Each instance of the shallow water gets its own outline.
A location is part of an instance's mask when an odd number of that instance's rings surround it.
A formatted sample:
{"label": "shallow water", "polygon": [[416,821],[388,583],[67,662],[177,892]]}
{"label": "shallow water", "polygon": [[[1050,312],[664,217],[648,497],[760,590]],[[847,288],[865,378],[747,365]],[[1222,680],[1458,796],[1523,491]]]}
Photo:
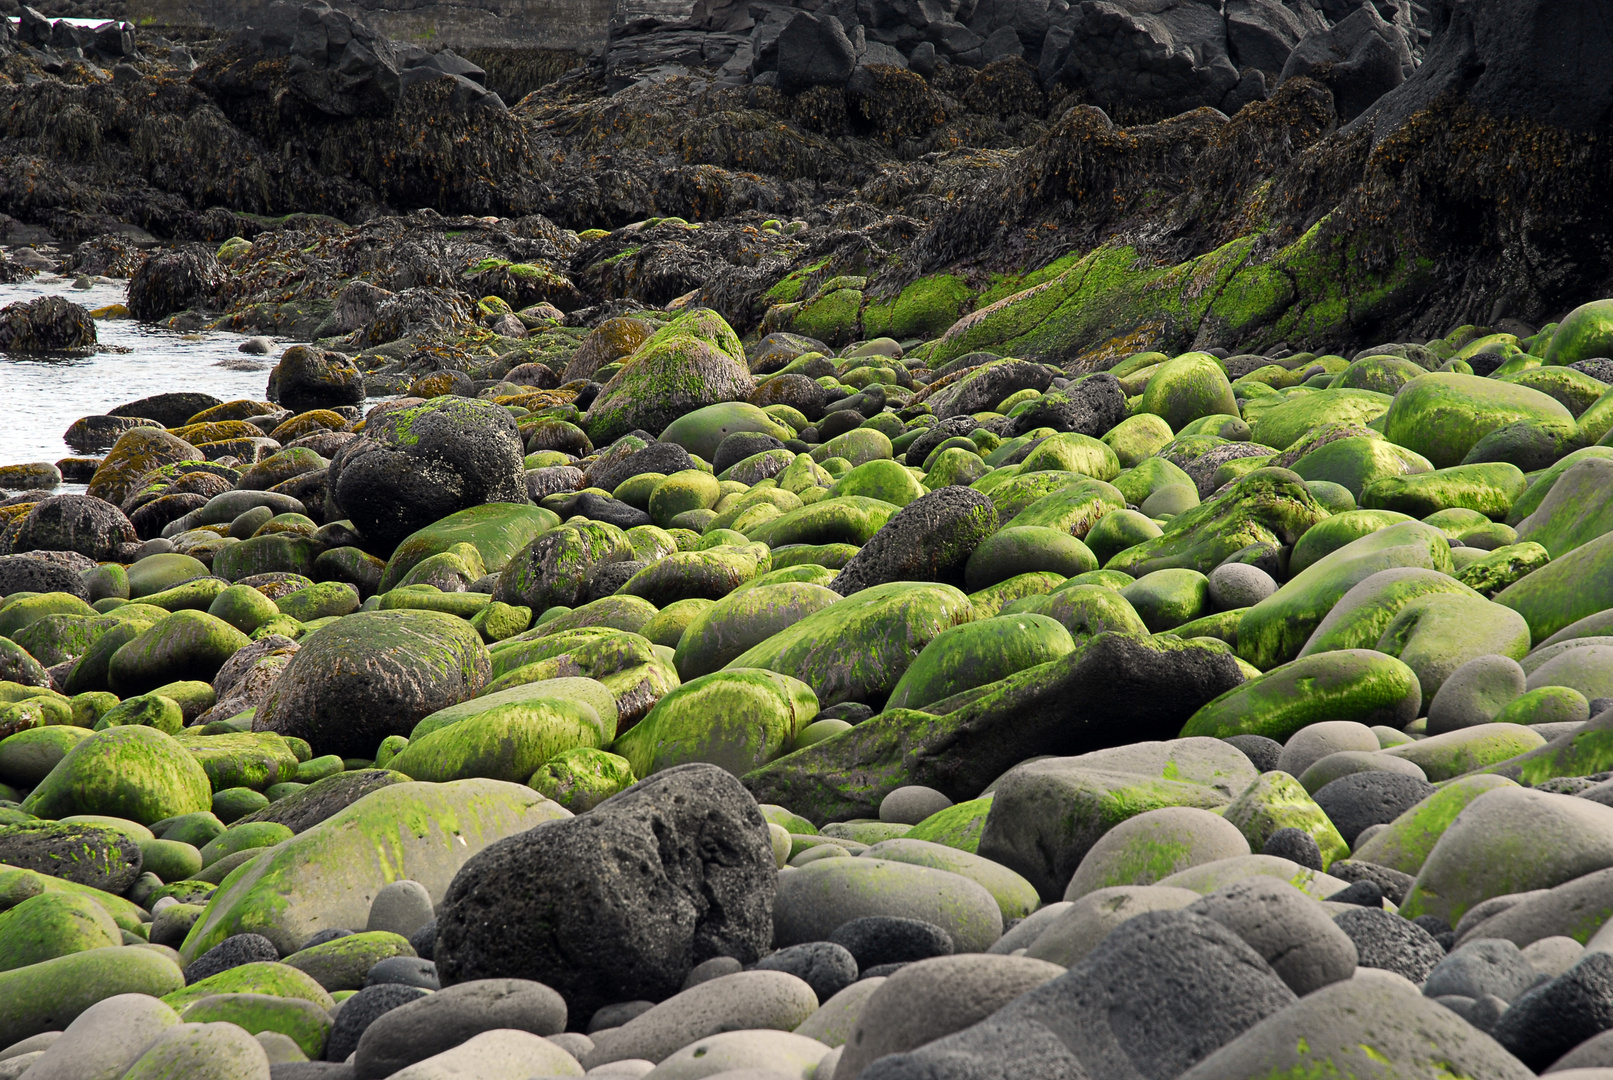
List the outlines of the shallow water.
{"label": "shallow water", "polygon": [[[101,345],[128,348],[128,352],[102,351],[82,359],[0,353],[0,464],[51,461],[78,454],[62,440],[63,433],[79,416],[107,413],[112,407],[157,393],[182,390],[206,392],[226,401],[244,397],[263,401],[269,369],[285,345],[278,343],[268,356],[249,356],[238,351],[246,336],[227,332],[175,332],[125,319],[96,321]],[[0,286],[0,306],[56,293],[90,309],[126,301],[126,284],[97,285],[88,290],[73,289],[71,278]]]}

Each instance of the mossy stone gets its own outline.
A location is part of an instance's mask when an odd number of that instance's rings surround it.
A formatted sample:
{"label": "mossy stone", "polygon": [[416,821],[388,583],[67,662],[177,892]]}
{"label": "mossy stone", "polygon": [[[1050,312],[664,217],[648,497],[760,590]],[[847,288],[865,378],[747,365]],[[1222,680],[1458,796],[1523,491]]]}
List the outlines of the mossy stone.
{"label": "mossy stone", "polygon": [[1074,642],[1079,646],[1101,633],[1111,632],[1145,634],[1149,632],[1142,619],[1126,598],[1116,589],[1101,585],[1067,583],[1050,593],[1025,599],[1005,606],[1001,615],[1028,613],[1044,615],[1063,625],[1070,633]]}
{"label": "mossy stone", "polygon": [[673,421],[659,434],[660,441],[678,444],[690,453],[708,461],[714,459],[718,447],[726,436],[741,432],[756,432],[784,440],[794,436],[758,406],[743,402],[733,401],[713,404],[686,414]]}
{"label": "mossy stone", "polygon": [[87,603],[78,597],[66,592],[51,592],[10,599],[0,607],[0,636],[14,639],[18,632],[38,621],[52,615],[69,615],[85,617],[94,617],[100,614]]}
{"label": "mossy stone", "polygon": [[1427,373],[1427,369],[1412,361],[1391,355],[1372,355],[1357,359],[1335,376],[1329,384],[1329,388],[1347,388],[1369,390],[1392,396],[1402,386],[1419,376]]}
{"label": "mossy stone", "polygon": [[1299,652],[1303,657],[1344,649],[1374,649],[1393,620],[1406,605],[1422,597],[1434,594],[1475,595],[1465,584],[1436,570],[1413,568],[1392,568],[1370,576],[1354,587],[1335,603]]}
{"label": "mossy stone", "polygon": [[798,735],[795,741],[795,748],[800,749],[811,746],[851,729],[855,726],[845,720],[833,718],[812,721],[806,725]]}
{"label": "mossy stone", "polygon": [[639,632],[653,643],[675,649],[687,628],[701,613],[710,609],[717,602],[701,598],[674,601],[658,612],[642,626]]}
{"label": "mossy stone", "polygon": [[1043,526],[1021,525],[1003,528],[982,542],[969,557],[965,569],[966,588],[971,592],[981,590],[1018,575],[1037,572],[1051,572],[1067,577],[1098,569],[1097,559],[1084,543],[1066,531]]}
{"label": "mossy stone", "polygon": [[1311,835],[1320,847],[1324,871],[1334,861],[1349,857],[1349,846],[1323,811],[1295,778],[1284,772],[1272,771],[1261,775],[1224,809],[1224,818],[1243,833],[1253,851],[1261,850],[1274,832],[1286,828],[1297,828]]}
{"label": "mossy stone", "polygon": [[[232,826],[200,849],[204,869],[231,855],[241,852],[270,847],[290,838],[293,834],[289,828],[276,822],[261,821],[240,823]],[[267,806],[268,802],[260,796],[261,801],[253,810]]]}
{"label": "mossy stone", "polygon": [[990,466],[986,465],[976,453],[957,447],[949,447],[936,454],[930,462],[922,484],[925,489],[934,490],[948,486],[970,486],[990,471]]}
{"label": "mossy stone", "polygon": [[1128,509],[1110,509],[1092,525],[1085,538],[1086,545],[1101,565],[1122,551],[1163,535],[1163,529],[1140,511]]}
{"label": "mossy stone", "polygon": [[81,727],[66,725],[53,725],[30,728],[0,740],[0,782],[26,790],[39,784],[73,747],[90,736],[91,732]]}
{"label": "mossy stone", "polygon": [[136,600],[162,592],[185,581],[208,576],[210,572],[207,565],[194,557],[176,552],[149,555],[131,564],[128,569],[129,598]]}
{"label": "mossy stone", "polygon": [[807,616],[840,601],[840,595],[820,585],[797,583],[783,583],[754,587],[735,592],[693,616],[677,644],[675,661],[680,677],[686,681],[721,669],[740,655]]}
{"label": "mossy stone", "polygon": [[1204,613],[1209,602],[1208,578],[1203,574],[1193,569],[1163,569],[1146,574],[1120,590],[1120,594],[1131,606],[1152,633],[1171,629],[1197,618]]}
{"label": "mossy stone", "polygon": [[215,995],[241,993],[265,994],[279,998],[296,998],[308,1001],[328,1011],[335,1004],[328,992],[310,975],[285,963],[259,961],[240,965],[188,985],[182,989],[162,996],[164,1003],[181,1012],[194,1003]]}
{"label": "mossy stone", "polygon": [[640,723],[617,739],[611,750],[628,760],[636,776],[646,776],[672,766],[699,761],[716,764],[739,776],[792,750],[796,736],[817,713],[819,702],[809,686],[796,678],[770,671],[734,667],[689,681],[660,699]]}
{"label": "mossy stone", "polygon": [[96,733],[74,746],[25,800],[23,810],[40,817],[59,818],[75,814],[103,814],[145,823],[210,808],[211,792],[206,773],[179,742],[151,727],[129,726]]}
{"label": "mossy stone", "polygon": [[1543,686],[1526,692],[1507,703],[1492,717],[1492,722],[1531,725],[1568,722],[1581,723],[1589,719],[1589,704],[1584,695],[1571,687]]}
{"label": "mossy stone", "polygon": [[1161,364],[1148,380],[1138,411],[1159,416],[1175,431],[1194,420],[1212,414],[1239,415],[1239,409],[1224,367],[1213,357],[1203,353],[1187,353]]}
{"label": "mossy stone", "polygon": [[195,1001],[184,1009],[180,1017],[183,1023],[215,1024],[222,1023],[231,1024],[253,1035],[272,1031],[290,1038],[309,1060],[319,1060],[333,1026],[330,1013],[315,1003],[299,998],[253,993],[218,994]]}
{"label": "mossy stone", "polygon": [[1417,673],[1425,701],[1431,702],[1441,685],[1461,665],[1482,655],[1502,655],[1521,660],[1530,650],[1529,628],[1521,615],[1480,597],[1455,593],[1434,593],[1411,600],[1394,616],[1375,646],[1378,651],[1399,657]]}
{"label": "mossy stone", "polygon": [[963,801],[934,814],[912,827],[906,835],[907,839],[928,841],[976,854],[993,798],[988,794],[980,798]]}
{"label": "mossy stone", "polygon": [[1157,453],[1175,437],[1171,427],[1163,418],[1151,413],[1138,413],[1124,420],[1102,436],[1102,441],[1110,446],[1122,468],[1131,468]]}
{"label": "mossy stone", "polygon": [[0,972],[6,972],[59,957],[92,949],[114,947],[123,943],[118,926],[103,908],[88,897],[68,892],[44,892],[27,899],[0,913]]}
{"label": "mossy stone", "polygon": [[1460,729],[1384,750],[1383,754],[1412,762],[1421,768],[1431,782],[1440,783],[1521,755],[1546,745],[1546,739],[1523,724],[1489,723]]}
{"label": "mossy stone", "polygon": [[1307,639],[1341,598],[1357,584],[1378,571],[1398,567],[1415,567],[1449,573],[1451,569],[1449,544],[1441,530],[1414,520],[1383,528],[1355,540],[1320,559],[1292,578],[1270,596],[1250,608],[1238,626],[1238,655],[1256,667],[1266,671],[1298,656]]}
{"label": "mossy stone", "polygon": [[1006,606],[1017,601],[1045,595],[1051,592],[1066,580],[1062,574],[1043,571],[1016,575],[992,586],[969,594],[969,599],[978,618],[990,618],[1001,613]]}
{"label": "mossy stone", "polygon": [[774,548],[795,544],[820,545],[844,543],[862,547],[900,508],[892,504],[862,496],[846,496],[837,498],[826,498],[758,525],[746,531],[748,537]]}
{"label": "mossy stone", "polygon": [[111,997],[123,994],[165,995],[185,987],[183,975],[178,965],[158,951],[144,948],[110,947],[85,950],[0,973],[0,1037],[9,1040],[8,1044],[48,1031],[61,1031],[92,1005]]}
{"label": "mossy stone", "polygon": [[[972,487],[991,498],[1000,522],[1010,520],[1041,499],[1079,484],[1095,482],[1089,478],[1077,473],[1048,469],[1028,473],[1016,466],[1011,474],[1005,469],[988,474]],[[999,474],[1005,474],[1001,480],[996,479]]]}
{"label": "mossy stone", "polygon": [[1589,358],[1606,356],[1613,352],[1613,300],[1596,300],[1576,307],[1558,324],[1545,349],[1545,363],[1552,365],[1567,365]]}
{"label": "mossy stone", "polygon": [[187,880],[203,868],[203,862],[199,849],[189,844],[167,839],[156,839],[140,842],[143,859],[142,866],[145,872],[153,873],[164,882]]}
{"label": "mossy stone", "polygon": [[309,537],[287,532],[278,532],[256,536],[219,549],[214,555],[212,572],[230,583],[265,573],[295,573],[306,577],[311,576],[318,549],[314,541]]}
{"label": "mossy stone", "polygon": [[131,597],[126,567],[116,563],[102,563],[94,568],[84,571],[81,576],[88,594],[88,598],[92,605],[103,600],[127,600]]}
{"label": "mossy stone", "polygon": [[383,960],[399,956],[408,957],[417,955],[406,938],[396,933],[385,931],[368,931],[350,935],[298,951],[284,958],[284,964],[308,975],[328,992],[363,989],[368,969]]}
{"label": "mossy stone", "polygon": [[1076,646],[1065,626],[1044,615],[1021,613],[972,622],[946,630],[930,641],[906,671],[892,692],[886,707],[924,710],[926,706],[1041,663],[1053,661],[1072,652]]}
{"label": "mossy stone", "polygon": [[1368,390],[1339,388],[1310,392],[1290,391],[1291,396],[1269,407],[1249,410],[1253,441],[1280,451],[1288,449],[1314,429],[1329,424],[1364,426],[1376,420],[1389,410],[1392,399],[1389,395]]}
{"label": "mossy stone", "polygon": [[389,762],[388,767],[413,779],[438,783],[475,777],[523,783],[542,765],[557,754],[579,748],[601,749],[610,741],[598,712],[586,703],[573,699],[531,697],[502,707],[494,707],[415,738]]}
{"label": "mossy stone", "polygon": [[558,515],[542,507],[524,504],[494,502],[468,508],[449,515],[411,534],[400,542],[388,561],[378,591],[387,591],[401,583],[417,564],[430,556],[446,552],[459,543],[470,544],[477,550],[485,567],[494,572],[501,570],[522,549],[539,536],[560,525]]}
{"label": "mossy stone", "polygon": [[195,610],[206,611],[217,597],[228,585],[216,578],[209,577],[194,581],[188,582],[142,598],[140,603],[171,612],[183,610]]}
{"label": "mossy stone", "polygon": [[1077,473],[1100,481],[1110,481],[1120,474],[1121,466],[1115,451],[1106,443],[1083,434],[1067,432],[1051,436],[1039,443],[1021,462],[1021,474],[1049,470]]}
{"label": "mossy stone", "polygon": [[1419,454],[1381,438],[1354,436],[1325,442],[1300,456],[1290,467],[1308,481],[1327,481],[1344,486],[1358,502],[1367,486],[1379,480],[1433,471],[1434,465]]}
{"label": "mossy stone", "polygon": [[177,735],[183,726],[183,715],[180,705],[168,697],[153,693],[126,698],[118,705],[102,715],[95,725],[94,730],[99,731],[118,726],[135,725],[150,727],[169,735]]}
{"label": "mossy stone", "polygon": [[180,680],[211,681],[225,661],[251,641],[246,635],[221,619],[201,611],[183,610],[172,614],[154,624],[117,650],[108,666],[108,683],[113,692],[123,695],[148,691],[165,683]]}
{"label": "mossy stone", "polygon": [[1220,738],[1252,733],[1283,742],[1308,725],[1322,721],[1345,720],[1400,728],[1417,717],[1423,697],[1415,673],[1399,659],[1366,649],[1344,649],[1307,656],[1281,666],[1220,695],[1194,713],[1182,729],[1182,737],[1202,736]]}
{"label": "mossy stone", "polygon": [[[1591,457],[1580,461],[1551,479],[1549,489],[1531,513],[1518,524],[1518,539],[1542,544],[1552,558],[1557,558],[1613,530],[1613,504],[1608,485],[1613,482],[1613,460]],[[1547,482],[1544,476],[1535,485]]]}
{"label": "mossy stone", "polygon": [[117,696],[105,691],[89,691],[73,695],[69,703],[72,715],[71,725],[81,728],[93,728],[100,717],[120,702]]}
{"label": "mossy stone", "polygon": [[262,792],[245,787],[230,787],[215,791],[212,802],[214,816],[228,825],[236,821],[268,806],[271,800]]}
{"label": "mossy stone", "polygon": [[599,749],[584,747],[561,752],[550,758],[534,772],[527,782],[530,787],[573,813],[583,813],[636,782],[630,763],[623,757]]}
{"label": "mossy stone", "polygon": [[1354,541],[1399,523],[1414,520],[1410,515],[1398,511],[1383,509],[1364,509],[1335,514],[1319,522],[1308,529],[1295,545],[1289,561],[1289,573],[1297,575],[1326,556]]}
{"label": "mossy stone", "polygon": [[1144,515],[1156,520],[1171,518],[1186,512],[1200,504],[1200,499],[1195,484],[1169,484],[1157,488],[1143,501],[1139,508]]}
{"label": "mossy stone", "polygon": [[167,821],[161,831],[155,830],[160,838],[181,843],[198,848],[225,831],[226,825],[215,815],[208,810],[178,816]]}
{"label": "mossy stone", "polygon": [[1574,417],[1562,404],[1547,395],[1523,386],[1454,372],[1424,374],[1401,388],[1384,417],[1383,434],[1391,441],[1422,455],[1439,469],[1459,465],[1479,439],[1504,426],[1525,421],[1574,425]]}
{"label": "mossy stone", "polygon": [[925,487],[903,466],[892,460],[876,459],[857,466],[830,486],[828,497],[861,496],[876,499],[901,508],[926,494]]}
{"label": "mossy stone", "polygon": [[1521,470],[1506,461],[1462,465],[1430,472],[1379,478],[1368,484],[1361,494],[1361,503],[1365,508],[1392,510],[1421,518],[1443,509],[1458,507],[1472,509],[1496,521],[1504,520],[1514,501],[1525,491],[1527,483]]}
{"label": "mossy stone", "polygon": [[1064,532],[1078,539],[1084,539],[1100,518],[1124,508],[1127,497],[1114,486],[1099,480],[1078,480],[1030,502],[1005,522],[1004,529],[1026,526],[1046,527]]}
{"label": "mossy stone", "polygon": [[656,524],[664,528],[671,527],[674,518],[689,511],[708,510],[715,506],[721,494],[718,480],[710,474],[694,468],[672,474],[656,486],[650,496],[648,510]]}

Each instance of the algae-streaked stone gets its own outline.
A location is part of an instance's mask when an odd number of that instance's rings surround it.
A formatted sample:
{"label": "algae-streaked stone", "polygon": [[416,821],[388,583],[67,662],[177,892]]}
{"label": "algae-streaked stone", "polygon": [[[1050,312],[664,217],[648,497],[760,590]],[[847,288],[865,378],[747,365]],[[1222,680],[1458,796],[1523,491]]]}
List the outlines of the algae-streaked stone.
{"label": "algae-streaked stone", "polygon": [[1509,609],[1476,596],[1435,592],[1410,601],[1395,615],[1376,644],[1377,651],[1397,656],[1417,673],[1424,700],[1431,702],[1446,678],[1465,662],[1486,655],[1503,655],[1519,661],[1530,651],[1530,631],[1522,616]]}
{"label": "algae-streaked stone", "polygon": [[1159,416],[1174,430],[1178,430],[1193,420],[1214,414],[1239,415],[1238,404],[1224,368],[1218,360],[1206,353],[1186,353],[1160,365],[1149,379],[1137,411]]}
{"label": "algae-streaked stone", "polygon": [[1248,841],[1235,825],[1207,810],[1190,807],[1167,807],[1142,813],[1116,825],[1088,851],[1066,889],[1064,899],[1073,901],[1101,889],[1122,886],[1147,886],[1195,865],[1250,854]]}
{"label": "algae-streaked stone", "polygon": [[749,588],[731,594],[694,614],[676,645],[675,663],[682,679],[688,680],[719,670],[742,654],[810,615],[843,600],[840,595],[820,585],[801,583],[782,583]]}
{"label": "algae-streaked stone", "polygon": [[194,756],[206,773],[214,792],[240,787],[258,790],[295,778],[299,764],[295,753],[285,739],[273,732],[235,732],[212,735],[182,732],[176,741]]}
{"label": "algae-streaked stone", "polygon": [[227,1023],[235,1025],[249,1034],[275,1032],[289,1037],[310,1060],[319,1060],[333,1025],[329,1012],[311,1001],[256,993],[223,993],[200,999],[187,1006],[180,1017],[186,1023]]}
{"label": "algae-streaked stone", "polygon": [[1400,728],[1418,717],[1423,695],[1415,672],[1398,658],[1368,649],[1344,649],[1307,656],[1278,667],[1223,694],[1196,712],[1182,730],[1182,737],[1204,736],[1220,738],[1253,733],[1282,742],[1311,723],[1349,719],[1369,726],[1377,724]]}
{"label": "algae-streaked stone", "polygon": [[233,934],[252,932],[266,936],[286,955],[320,930],[366,925],[370,901],[382,886],[404,877],[419,881],[439,904],[453,876],[466,859],[493,841],[567,814],[564,810],[526,787],[477,778],[444,784],[398,783],[373,792],[264,855],[220,889],[180,949],[187,962]]}
{"label": "algae-streaked stone", "polygon": [[1069,632],[1058,621],[1043,615],[1020,613],[968,623],[942,632],[923,649],[895,686],[885,707],[920,709],[969,689],[996,681],[1018,671],[1057,659],[1076,647]]}
{"label": "algae-streaked stone", "polygon": [[1351,856],[1356,860],[1378,864],[1415,876],[1440,838],[1459,814],[1475,799],[1488,791],[1518,786],[1512,781],[1500,776],[1480,774],[1458,778],[1407,810],[1360,846]]}
{"label": "algae-streaked stone", "polygon": [[[581,748],[603,749],[614,730],[607,734],[603,720],[593,707],[578,699],[528,697],[501,707],[496,706],[415,738],[388,763],[388,767],[415,780],[441,782],[480,777],[523,784],[543,763],[561,752]],[[614,719],[614,701],[610,707]]]}
{"label": "algae-streaked stone", "polygon": [[47,1031],[61,1031],[90,1006],[119,994],[144,994],[159,997],[185,986],[181,969],[161,953],[144,948],[117,947],[92,949],[0,973],[0,1038],[8,1045]]}
{"label": "algae-streaked stone", "polygon": [[1412,762],[1420,767],[1431,782],[1439,783],[1516,757],[1546,745],[1546,739],[1525,725],[1489,723],[1460,729],[1384,750],[1383,754]]}
{"label": "algae-streaked stone", "polygon": [[368,969],[381,961],[396,956],[411,957],[417,955],[408,940],[399,934],[387,931],[367,931],[346,936],[298,951],[285,957],[283,963],[311,977],[327,992],[363,989]]}
{"label": "algae-streaked stone", "polygon": [[1504,426],[1521,421],[1556,422],[1572,427],[1576,421],[1568,409],[1548,395],[1522,386],[1455,372],[1434,372],[1414,379],[1399,390],[1384,417],[1383,432],[1390,441],[1422,455],[1439,469],[1459,465],[1479,439]]}
{"label": "algae-streaked stone", "polygon": [[1359,497],[1363,507],[1399,511],[1420,519],[1449,508],[1472,509],[1496,521],[1504,520],[1516,499],[1524,493],[1527,485],[1523,472],[1515,465],[1502,461],[1461,465],[1429,472],[1379,478],[1367,485]]}
{"label": "algae-streaked stone", "polygon": [[303,738],[320,752],[348,757],[369,757],[386,735],[407,734],[420,719],[432,712],[476,695],[490,675],[490,658],[477,632],[464,620],[437,611],[398,610],[354,613],[307,637],[269,692],[254,717],[253,728]]}
{"label": "algae-streaked stone", "polygon": [[183,989],[163,996],[164,1002],[179,1011],[204,998],[223,993],[264,993],[279,997],[307,1000],[328,1010],[335,1003],[313,977],[284,963],[256,961],[240,965],[190,984]]}
{"label": "algae-streaked stone", "polygon": [[206,772],[178,741],[150,727],[129,726],[97,733],[75,745],[25,800],[24,811],[42,817],[59,818],[77,814],[98,814],[124,818],[144,824],[211,808],[211,790]]}
{"label": "algae-streaked stone", "polygon": [[628,760],[635,774],[642,777],[678,765],[701,761],[718,765],[739,776],[789,752],[797,735],[816,715],[819,703],[808,685],[795,678],[768,670],[732,668],[697,678],[665,695],[639,724],[615,741],[612,750]]}
{"label": "algae-streaked stone", "polygon": [[112,691],[122,696],[149,691],[167,683],[179,680],[211,681],[225,661],[250,642],[246,635],[222,620],[202,611],[182,610],[161,619],[123,646],[112,656],[108,670],[108,682]]}
{"label": "algae-streaked stone", "polygon": [[626,789],[636,782],[630,763],[619,755],[589,748],[580,748],[556,754],[537,769],[527,783],[532,788],[575,814],[589,810],[605,799]]}
{"label": "algae-streaked stone", "polygon": [[86,896],[65,892],[44,892],[0,913],[0,972],[9,971],[85,950],[118,946],[122,943],[119,928],[105,909]]}
{"label": "algae-streaked stone", "polygon": [[1286,828],[1298,828],[1312,836],[1321,851],[1324,869],[1334,861],[1350,856],[1349,846],[1326,815],[1294,777],[1284,772],[1272,771],[1261,775],[1224,810],[1226,820],[1240,830],[1248,840],[1251,849],[1259,851],[1276,831]]}
{"label": "algae-streaked stone", "polygon": [[537,538],[560,524],[559,517],[552,511],[535,505],[494,502],[468,508],[449,515],[405,537],[389,557],[379,591],[384,592],[396,587],[419,562],[431,556],[449,551],[455,544],[466,543],[476,548],[485,567],[492,572],[500,572],[515,555]]}

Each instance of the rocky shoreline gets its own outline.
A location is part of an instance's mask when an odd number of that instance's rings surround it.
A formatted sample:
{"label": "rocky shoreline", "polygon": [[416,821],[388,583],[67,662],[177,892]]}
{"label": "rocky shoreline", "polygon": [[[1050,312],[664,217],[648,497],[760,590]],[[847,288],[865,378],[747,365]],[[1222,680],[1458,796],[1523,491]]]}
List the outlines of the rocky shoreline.
{"label": "rocky shoreline", "polygon": [[[184,386],[76,420],[60,461],[0,462],[0,1079],[511,1080],[572,1076],[666,1080],[1236,1080],[1272,1076],[1607,1080],[1613,1071],[1613,260],[1605,201],[1608,31],[1589,4],[1366,4],[839,1],[715,5],[622,23],[590,62],[492,73],[449,50],[390,40],[326,4],[276,5],[264,28],[180,42],[122,23],[77,27],[25,8],[0,29],[0,275],[61,290],[0,309],[0,350],[21,357],[91,355],[108,320],[248,334],[238,364],[264,370],[262,399],[223,400]],[[127,280],[127,303],[85,311],[71,285]]]}

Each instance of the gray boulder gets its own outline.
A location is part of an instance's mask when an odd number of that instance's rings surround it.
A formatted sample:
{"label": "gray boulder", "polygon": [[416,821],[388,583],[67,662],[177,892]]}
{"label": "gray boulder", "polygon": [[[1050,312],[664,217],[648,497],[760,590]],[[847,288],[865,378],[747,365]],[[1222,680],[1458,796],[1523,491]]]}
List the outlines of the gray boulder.
{"label": "gray boulder", "polygon": [[1294,48],[1280,74],[1279,83],[1295,77],[1310,77],[1321,81],[1333,91],[1335,108],[1342,121],[1354,120],[1382,96],[1402,84],[1413,70],[1412,58],[1403,36],[1379,15],[1374,6],[1367,2],[1327,31],[1308,35]]}
{"label": "gray boulder", "polygon": [[1357,966],[1357,951],[1351,939],[1330,920],[1321,906],[1287,882],[1273,877],[1256,877],[1239,882],[1187,907],[1187,911],[1207,917],[1233,931],[1260,954],[1295,993],[1301,996],[1352,976]]}
{"label": "gray boulder", "polygon": [[795,14],[779,33],[776,41],[778,85],[785,92],[797,92],[816,86],[842,87],[849,80],[856,66],[856,51],[839,20],[828,15],[821,18],[803,11]]}
{"label": "gray boulder", "polygon": [[1217,7],[1197,0],[1084,0],[1066,63],[1078,72],[1091,102],[1113,114],[1148,112],[1160,117],[1171,116],[1203,106],[1217,107],[1239,81],[1238,69],[1229,55],[1226,23]]}

